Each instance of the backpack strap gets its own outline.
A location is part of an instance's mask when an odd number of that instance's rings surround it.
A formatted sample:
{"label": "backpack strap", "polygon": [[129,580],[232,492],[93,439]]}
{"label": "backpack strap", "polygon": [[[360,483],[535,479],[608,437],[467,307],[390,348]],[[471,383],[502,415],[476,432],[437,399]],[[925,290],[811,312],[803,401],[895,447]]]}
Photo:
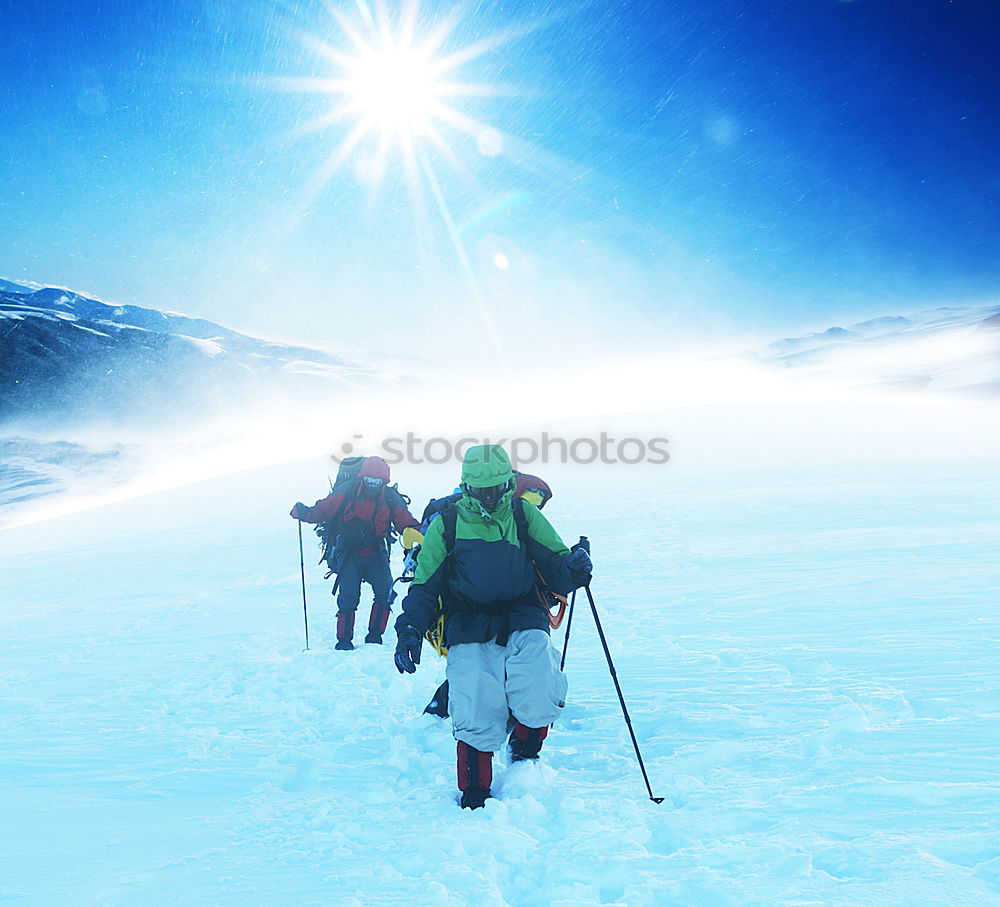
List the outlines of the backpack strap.
{"label": "backpack strap", "polygon": [[395,508],[399,506],[407,508],[411,501],[409,497],[398,491],[398,483],[394,484],[386,487],[383,494],[383,501],[389,512],[389,526],[387,535],[385,539],[387,551],[391,553],[391,548],[397,539],[398,535],[392,525],[392,513]]}
{"label": "backpack strap", "polygon": [[[445,562],[451,557],[455,543],[457,528],[457,509],[454,502],[448,502],[445,506],[435,512],[429,522],[437,519],[441,519],[445,546]],[[434,618],[434,623],[426,635],[429,641],[438,653],[443,656],[447,656],[447,646],[444,634],[446,607],[443,597],[439,597]],[[449,563],[447,569],[452,569]]]}
{"label": "backpack strap", "polygon": [[[441,519],[446,553],[446,559],[452,555],[456,540],[458,511],[454,501],[449,501],[437,512],[436,517]],[[520,499],[516,498],[512,502],[512,512],[514,517],[519,543],[524,551],[528,552],[527,546],[529,535],[527,519],[522,506]],[[506,615],[506,626],[501,626],[496,639],[498,645],[506,646],[510,633],[509,624],[509,615]],[[440,618],[445,609],[444,604],[439,601],[439,609],[435,617]]]}
{"label": "backpack strap", "polygon": [[412,503],[412,499],[398,490],[398,481],[392,485],[387,487],[387,492],[392,491],[403,505],[407,507]]}
{"label": "backpack strap", "polygon": [[337,493],[343,494],[345,499],[342,508],[329,519],[316,525],[314,529],[320,540],[322,552],[318,563],[326,563],[329,569],[324,578],[328,578],[332,575],[338,573],[340,565],[335,558],[336,543],[342,528],[346,511],[357,498],[360,488],[360,480],[356,476],[340,481],[335,485],[331,482],[331,495]]}
{"label": "backpack strap", "polygon": [[[516,498],[512,503],[512,508],[517,528],[519,541],[528,556],[536,575],[536,588],[540,601],[550,615],[550,623],[552,619],[549,600],[547,596],[552,594],[545,591],[546,584],[540,569],[531,557],[530,552],[527,546],[529,536],[527,518],[523,508],[523,504],[520,498]],[[562,609],[559,613],[558,620],[553,626],[558,627],[562,619],[562,612],[566,608],[565,601],[562,601]]]}
{"label": "backpack strap", "polygon": [[514,517],[519,542],[527,554],[528,550],[526,546],[529,535],[527,518],[523,508],[523,501],[519,498],[514,498],[511,503],[512,512]]}
{"label": "backpack strap", "polygon": [[[456,539],[457,525],[457,508],[454,502],[449,501],[446,505],[439,510],[436,515],[442,520],[446,553],[449,557],[453,551]],[[514,518],[519,542],[527,553],[527,542],[529,535],[527,519],[520,500],[516,498],[512,502],[512,510]]]}
{"label": "backpack strap", "polygon": [[399,491],[398,487],[398,483],[385,487],[384,500],[390,511],[396,507],[401,506],[407,509],[411,506],[412,500],[409,496]]}
{"label": "backpack strap", "polygon": [[446,555],[450,556],[454,549],[456,539],[457,527],[457,508],[453,502],[450,502],[438,512],[439,517],[442,521],[443,527],[443,535],[445,543]]}
{"label": "backpack strap", "polygon": [[395,533],[392,529],[391,523],[392,513],[395,508],[399,506],[406,506],[406,502],[403,495],[400,494],[397,487],[394,485],[385,487],[383,495],[383,502],[389,511],[390,521],[390,534],[394,537]]}
{"label": "backpack strap", "polygon": [[421,516],[421,532],[425,533],[431,522],[449,503],[453,504],[457,504],[461,497],[461,491],[441,498],[432,498],[425,507]]}

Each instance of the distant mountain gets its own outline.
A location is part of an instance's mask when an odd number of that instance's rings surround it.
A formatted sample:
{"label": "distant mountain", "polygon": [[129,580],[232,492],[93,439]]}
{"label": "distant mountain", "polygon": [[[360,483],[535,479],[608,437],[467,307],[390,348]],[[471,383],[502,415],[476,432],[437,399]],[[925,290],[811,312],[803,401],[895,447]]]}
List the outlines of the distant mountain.
{"label": "distant mountain", "polygon": [[791,355],[832,343],[842,342],[860,336],[854,332],[840,327],[831,327],[822,332],[795,338],[788,338],[772,343],[768,349],[772,353],[779,357]]}
{"label": "distant mountain", "polygon": [[17,293],[28,293],[32,292],[32,288],[0,278],[0,291],[5,291]]}
{"label": "distant mountain", "polygon": [[979,395],[1000,394],[1000,305],[940,307],[911,314],[880,317],[845,327],[838,326],[800,337],[786,338],[771,344],[759,358],[766,362],[856,386],[889,389],[922,390]]}
{"label": "distant mountain", "polygon": [[60,288],[35,289],[0,280],[0,426],[12,423],[51,427],[99,422],[115,425],[199,418],[241,406],[258,406],[278,401],[287,393],[327,395],[388,383],[384,375],[348,357],[249,337],[205,320],[134,306],[113,306]]}

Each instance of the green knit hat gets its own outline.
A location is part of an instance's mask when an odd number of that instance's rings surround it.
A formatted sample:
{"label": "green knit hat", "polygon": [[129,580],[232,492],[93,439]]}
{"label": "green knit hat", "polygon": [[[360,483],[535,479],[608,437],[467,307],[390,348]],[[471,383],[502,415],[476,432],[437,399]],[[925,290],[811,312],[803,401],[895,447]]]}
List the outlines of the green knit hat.
{"label": "green knit hat", "polygon": [[477,488],[488,487],[502,484],[514,478],[509,456],[501,445],[478,445],[469,448],[465,453],[462,466],[461,481],[470,487]]}

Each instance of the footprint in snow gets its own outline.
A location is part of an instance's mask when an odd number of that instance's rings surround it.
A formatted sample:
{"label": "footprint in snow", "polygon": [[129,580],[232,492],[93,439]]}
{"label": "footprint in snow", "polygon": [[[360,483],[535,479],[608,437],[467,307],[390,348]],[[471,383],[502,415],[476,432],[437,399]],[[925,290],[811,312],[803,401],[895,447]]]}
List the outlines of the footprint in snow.
{"label": "footprint in snow", "polygon": [[511,765],[495,776],[493,786],[494,796],[504,799],[509,799],[531,795],[536,796],[554,787],[558,774],[549,766],[539,760],[525,760]]}

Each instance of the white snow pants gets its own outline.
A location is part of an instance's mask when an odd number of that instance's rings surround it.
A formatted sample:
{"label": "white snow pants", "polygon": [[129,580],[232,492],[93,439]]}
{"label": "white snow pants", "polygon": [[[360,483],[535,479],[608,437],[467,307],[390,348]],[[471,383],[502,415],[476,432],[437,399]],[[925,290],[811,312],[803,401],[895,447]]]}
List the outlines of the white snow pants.
{"label": "white snow pants", "polygon": [[508,708],[520,723],[530,728],[544,727],[553,723],[564,707],[568,681],[559,668],[559,655],[551,644],[549,634],[539,628],[511,632],[506,646],[498,646],[496,642],[456,644],[448,649],[446,674],[449,684],[449,705],[455,738],[480,751],[495,752],[503,746],[507,737]]}

